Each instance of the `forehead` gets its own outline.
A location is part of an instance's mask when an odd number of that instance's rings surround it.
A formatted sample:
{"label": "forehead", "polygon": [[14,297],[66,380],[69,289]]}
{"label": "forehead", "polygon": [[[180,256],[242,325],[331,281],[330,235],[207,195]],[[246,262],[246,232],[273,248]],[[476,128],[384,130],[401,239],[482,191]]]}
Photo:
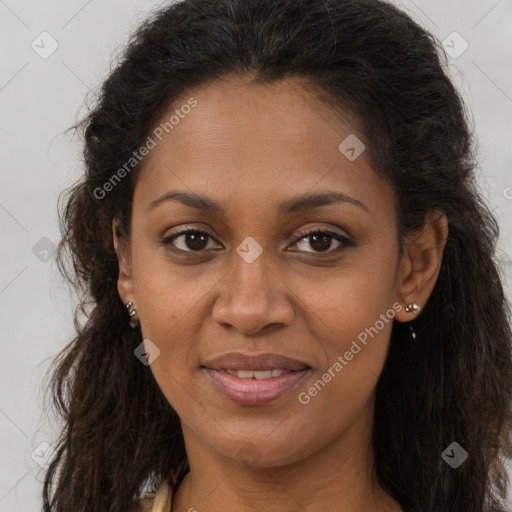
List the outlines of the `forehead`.
{"label": "forehead", "polygon": [[[365,149],[354,161],[346,157],[347,139],[358,153],[368,141],[364,140],[357,123],[349,113],[342,116],[320,103],[313,94],[303,89],[300,82],[290,79],[270,84],[253,84],[241,78],[230,78],[216,81],[206,86],[190,90],[173,103],[161,120],[161,127],[173,117],[172,125],[167,124],[167,130],[161,130],[161,140],[154,138],[156,144],[146,157],[137,182],[134,201],[148,203],[172,188],[198,192],[230,204],[242,195],[246,205],[267,203],[315,190],[334,189],[361,200],[373,208],[394,208],[394,198],[390,187],[381,175],[372,169],[368,153]],[[191,108],[182,108],[193,103]]]}

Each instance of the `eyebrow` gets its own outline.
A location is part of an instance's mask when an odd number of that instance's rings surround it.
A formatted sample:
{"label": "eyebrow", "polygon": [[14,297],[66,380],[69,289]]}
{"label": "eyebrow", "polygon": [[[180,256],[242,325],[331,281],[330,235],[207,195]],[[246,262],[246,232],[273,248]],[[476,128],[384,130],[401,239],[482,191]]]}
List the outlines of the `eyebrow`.
{"label": "eyebrow", "polygon": [[[306,193],[290,199],[288,199],[279,204],[277,210],[279,215],[281,216],[305,210],[312,209],[338,202],[351,204],[360,208],[368,212],[368,208],[360,201],[343,193],[336,191],[325,191],[318,193],[310,194]],[[148,212],[163,203],[172,200],[176,200],[189,207],[208,213],[226,214],[220,203],[213,199],[199,194],[173,190],[150,202],[146,210]]]}

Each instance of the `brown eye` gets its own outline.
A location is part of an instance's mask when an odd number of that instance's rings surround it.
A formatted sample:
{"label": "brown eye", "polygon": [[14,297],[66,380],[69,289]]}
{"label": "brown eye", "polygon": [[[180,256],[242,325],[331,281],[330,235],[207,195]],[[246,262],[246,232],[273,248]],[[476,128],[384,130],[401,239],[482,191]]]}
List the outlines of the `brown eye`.
{"label": "brown eye", "polygon": [[[208,243],[208,239],[213,239],[208,233],[204,231],[188,229],[174,234],[163,239],[162,242],[165,245],[169,245],[175,248],[174,250],[185,252],[200,252],[207,248]],[[179,240],[179,248],[174,242]]]}
{"label": "brown eye", "polygon": [[[328,254],[339,251],[345,248],[354,246],[354,243],[348,238],[341,234],[327,230],[314,229],[314,230],[299,232],[301,238],[294,243],[292,247],[302,243],[304,245],[308,244],[312,251],[305,250],[299,250],[299,252],[307,252],[315,254],[328,253]],[[161,244],[168,246],[173,252],[192,253],[198,253],[203,252],[207,249],[212,249],[216,247],[208,247],[209,240],[215,240],[207,232],[195,229],[186,229],[162,239]],[[334,249],[331,248],[334,239],[338,244]]]}
{"label": "brown eye", "polygon": [[[313,251],[304,251],[306,252],[321,253],[330,252],[335,252],[344,248],[354,245],[352,241],[346,237],[338,233],[326,230],[313,229],[313,230],[300,232],[301,238],[293,244],[295,246],[302,242],[309,244]],[[338,246],[331,250],[330,251],[333,239],[338,242]]]}

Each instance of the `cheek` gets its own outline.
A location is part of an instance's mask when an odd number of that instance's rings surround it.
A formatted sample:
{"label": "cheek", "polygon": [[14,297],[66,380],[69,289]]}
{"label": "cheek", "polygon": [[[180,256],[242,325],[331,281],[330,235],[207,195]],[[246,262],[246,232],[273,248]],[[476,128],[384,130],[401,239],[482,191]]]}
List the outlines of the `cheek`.
{"label": "cheek", "polygon": [[[385,340],[389,337],[394,311],[392,307],[396,294],[394,270],[396,263],[393,246],[375,246],[363,248],[346,259],[340,267],[334,268],[328,272],[316,270],[310,272],[299,279],[295,278],[294,292],[300,299],[303,315],[307,315],[308,325],[317,326],[315,336],[324,347],[331,360],[350,348],[351,341],[360,336],[363,342],[368,328],[376,334],[372,327],[378,322],[377,327],[379,340]],[[382,321],[381,316],[387,312],[388,316]],[[378,353],[380,347],[375,347]],[[287,276],[292,280],[294,276]]]}
{"label": "cheek", "polygon": [[195,356],[194,347],[194,340],[198,339],[199,322],[189,321],[201,307],[207,287],[203,286],[203,281],[189,277],[186,266],[184,270],[168,263],[160,248],[152,251],[139,250],[133,254],[133,267],[135,271],[135,292],[143,339],[148,339],[157,346],[160,351],[158,357],[151,363],[150,368],[159,386],[169,402],[175,407],[175,400],[187,395],[185,391],[189,377],[190,369]]}
{"label": "cheek", "polygon": [[[323,320],[329,321],[330,330],[338,334],[322,341],[326,363],[317,369],[311,377],[297,393],[298,410],[296,416],[308,424],[309,436],[314,444],[316,439],[333,439],[359,416],[364,409],[372,408],[371,401],[374,397],[374,390],[386,358],[393,321],[394,313],[392,307],[381,309],[378,304],[370,304],[367,300],[359,310],[353,307],[353,302],[348,302],[350,314],[339,314]],[[308,418],[322,418],[321,422],[308,422]],[[382,312],[384,320],[380,317]]]}
{"label": "cheek", "polygon": [[194,313],[204,302],[207,290],[215,284],[214,275],[206,270],[200,271],[199,266],[172,264],[166,256],[164,247],[151,249],[139,250],[133,256],[133,267],[135,271],[135,294],[144,337],[154,338],[163,342],[172,336],[173,331],[180,330],[187,324],[187,316]]}
{"label": "cheek", "polygon": [[378,257],[383,253],[367,251],[354,263],[333,274],[324,287],[310,283],[307,309],[312,312],[308,320],[309,326],[316,325],[316,333],[313,333],[323,352],[322,363],[303,389],[299,402],[325,416],[326,421],[340,422],[340,412],[350,417],[363,406],[373,391],[385,361],[395,314],[394,304],[394,269],[393,248],[389,247],[388,257]]}

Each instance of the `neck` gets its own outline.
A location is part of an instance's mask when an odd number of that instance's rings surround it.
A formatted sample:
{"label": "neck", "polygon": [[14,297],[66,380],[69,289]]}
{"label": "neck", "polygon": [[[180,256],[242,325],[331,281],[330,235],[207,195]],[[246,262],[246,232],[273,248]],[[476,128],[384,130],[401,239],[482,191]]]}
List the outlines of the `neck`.
{"label": "neck", "polygon": [[223,457],[201,442],[183,425],[190,470],[182,482],[173,499],[172,512],[224,512],[228,510],[246,511],[263,510],[267,512],[295,512],[300,509],[315,512],[334,510],[341,512],[402,512],[400,505],[387,494],[376,481],[373,471],[373,452],[371,444],[374,404],[371,400],[357,418],[341,435],[324,445],[322,449],[298,461],[289,464],[260,467],[243,465],[239,462]]}

